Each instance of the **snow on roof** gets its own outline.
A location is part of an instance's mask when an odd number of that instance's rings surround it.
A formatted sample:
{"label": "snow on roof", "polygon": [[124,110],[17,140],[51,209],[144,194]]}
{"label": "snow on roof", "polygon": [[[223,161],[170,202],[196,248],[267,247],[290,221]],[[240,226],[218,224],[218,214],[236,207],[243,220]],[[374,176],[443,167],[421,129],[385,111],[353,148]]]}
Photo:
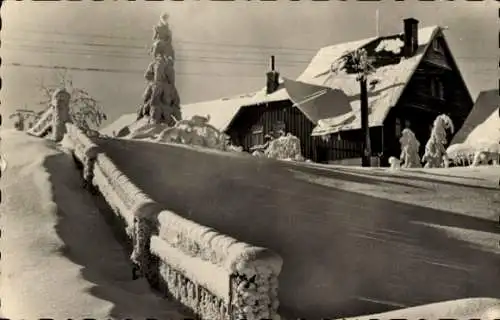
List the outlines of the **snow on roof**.
{"label": "snow on roof", "polygon": [[[297,80],[308,83],[329,86],[333,88],[343,90],[350,98],[351,112],[332,118],[320,120],[314,129],[312,135],[321,135],[333,133],[344,130],[361,129],[360,113],[360,86],[356,78],[358,74],[346,70],[346,54],[361,48],[367,49],[369,56],[375,58],[374,64],[382,62],[368,77],[369,126],[381,126],[391,107],[395,105],[408,81],[421,60],[429,43],[439,29],[438,25],[419,29],[418,35],[419,47],[415,55],[409,58],[402,57],[402,34],[380,38],[372,38],[330,46],[320,49],[307,68]],[[392,63],[384,65],[383,60],[393,59]],[[335,64],[339,66],[334,71],[330,71]],[[374,45],[371,53],[368,48]]]}
{"label": "snow on roof", "polygon": [[447,150],[448,155],[452,157],[457,153],[473,153],[476,151],[487,151],[500,153],[500,108],[497,108],[484,122],[476,127],[468,136],[463,143],[456,143],[451,145]]}
{"label": "snow on roof", "polygon": [[183,105],[181,107],[182,117],[185,119],[189,119],[195,115],[205,116],[210,115],[209,123],[219,130],[223,131],[226,130],[229,125],[241,108],[248,106],[261,104],[278,101],[288,100],[289,98],[288,94],[281,84],[279,89],[271,94],[267,94],[265,88],[253,93],[248,94],[244,94],[234,97]]}
{"label": "snow on roof", "polygon": [[451,143],[452,145],[455,144],[463,143],[467,138],[472,131],[481,124],[497,109],[500,104],[500,97],[496,89],[481,91],[472,109],[465,122],[460,129],[455,135]]}

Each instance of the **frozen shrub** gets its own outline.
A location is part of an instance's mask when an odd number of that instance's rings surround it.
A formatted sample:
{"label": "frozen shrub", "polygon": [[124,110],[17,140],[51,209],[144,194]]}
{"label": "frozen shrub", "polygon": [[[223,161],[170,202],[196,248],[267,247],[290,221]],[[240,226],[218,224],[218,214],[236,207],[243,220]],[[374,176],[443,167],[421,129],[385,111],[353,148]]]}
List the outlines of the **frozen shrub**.
{"label": "frozen shrub", "polygon": [[400,139],[401,149],[402,151],[400,157],[401,167],[406,168],[417,168],[421,167],[421,163],[419,154],[420,142],[416,138],[415,134],[408,127],[402,131],[402,135]]}
{"label": "frozen shrub", "polygon": [[447,156],[445,146],[447,143],[447,129],[452,133],[454,132],[454,128],[452,120],[447,115],[443,114],[435,119],[431,133],[431,135],[425,147],[425,153],[421,161],[426,162],[425,167],[428,168],[438,168],[443,166],[443,159],[447,159]]}
{"label": "frozen shrub", "polygon": [[392,169],[396,170],[401,168],[401,161],[395,157],[390,157],[388,161],[389,161],[390,167]]}
{"label": "frozen shrub", "polygon": [[234,146],[229,143],[229,137],[225,134],[209,124],[209,117],[194,116],[189,120],[183,120],[179,121],[172,127],[167,128],[162,131],[156,139],[156,142],[175,143],[198,146],[225,151],[241,152],[243,148]]}
{"label": "frozen shrub", "polygon": [[301,153],[300,139],[290,133],[277,138],[270,141],[268,146],[265,150],[264,153],[265,157],[283,160],[304,161],[305,160]]}

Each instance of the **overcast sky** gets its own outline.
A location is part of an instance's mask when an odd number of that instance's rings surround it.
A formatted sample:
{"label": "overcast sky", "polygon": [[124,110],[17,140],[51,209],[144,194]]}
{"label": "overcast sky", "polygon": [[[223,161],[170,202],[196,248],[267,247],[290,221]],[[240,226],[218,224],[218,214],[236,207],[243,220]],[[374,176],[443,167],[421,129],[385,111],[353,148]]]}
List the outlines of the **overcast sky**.
{"label": "overcast sky", "polygon": [[[227,2],[191,1],[178,2],[171,1],[149,2],[140,1],[68,2],[7,1],[2,7],[2,76],[1,105],[3,117],[14,109],[25,106],[35,109],[40,97],[37,88],[42,79],[46,82],[54,81],[55,72],[50,66],[107,69],[107,72],[85,71],[70,71],[75,85],[84,88],[100,101],[112,120],[124,113],[134,112],[140,103],[145,84],[143,73],[149,62],[147,49],[151,42],[153,28],[162,12],[169,12],[178,61],[176,65],[177,84],[183,104],[254,91],[264,86],[269,55],[274,54],[277,58],[277,68],[286,77],[297,77],[320,47],[374,36],[376,32],[376,8],[380,13],[379,26],[380,34],[384,35],[402,32],[402,18],[413,17],[419,20],[421,26],[440,25],[449,27],[445,34],[474,97],[481,91],[498,87],[498,3],[493,0],[479,2],[453,1],[426,2],[407,0],[403,2],[385,1],[378,3],[364,3],[356,1],[296,2],[281,0],[276,2],[246,1]],[[12,63],[45,66],[49,69],[8,66]],[[112,70],[124,70],[120,74]]]}

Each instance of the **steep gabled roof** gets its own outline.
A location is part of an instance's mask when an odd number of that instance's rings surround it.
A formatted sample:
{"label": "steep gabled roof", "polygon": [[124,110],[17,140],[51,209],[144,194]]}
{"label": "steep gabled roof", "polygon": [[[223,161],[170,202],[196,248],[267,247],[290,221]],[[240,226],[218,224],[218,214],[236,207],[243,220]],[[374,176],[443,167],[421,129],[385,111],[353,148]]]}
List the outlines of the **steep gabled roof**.
{"label": "steep gabled roof", "polygon": [[[369,77],[368,89],[369,117],[369,123],[370,127],[382,125],[389,111],[398,101],[402,93],[425,54],[432,40],[442,31],[439,26],[423,27],[418,30],[418,48],[416,53],[407,59],[402,56],[403,34],[381,37],[374,37],[325,47],[319,50],[306,69],[296,80],[305,83],[342,90],[348,97],[352,111],[336,117],[319,120],[312,134],[320,135],[361,128],[360,113],[360,92],[359,83],[356,79],[357,75],[346,68],[348,54],[356,50],[363,48],[367,50],[370,57],[375,57],[375,70]],[[235,97],[191,104],[182,106],[183,117],[188,118],[194,115],[210,115],[212,124],[220,130],[226,130],[233,119],[243,107],[278,101],[290,100],[289,95],[281,82],[280,88],[274,93],[267,95],[264,88],[256,92]],[[332,73],[332,65],[337,67]],[[451,60],[455,61],[452,55]]]}
{"label": "steep gabled roof", "polygon": [[[308,83],[327,86],[343,90],[350,99],[352,111],[342,115],[332,118],[320,120],[313,131],[313,135],[323,135],[346,130],[361,129],[360,112],[360,85],[356,79],[357,74],[346,69],[347,57],[350,52],[363,48],[367,50],[369,56],[374,58],[375,69],[368,79],[369,126],[381,126],[391,108],[396,104],[408,82],[422,59],[432,39],[440,32],[441,28],[437,26],[419,28],[418,33],[418,48],[416,53],[408,58],[402,57],[403,35],[399,34],[387,37],[373,38],[326,47],[321,49],[313,59],[308,67],[297,80]],[[330,71],[333,63],[334,71]]]}
{"label": "steep gabled roof", "polygon": [[257,105],[271,102],[288,100],[289,98],[288,94],[282,84],[282,80],[280,80],[280,86],[278,90],[270,94],[266,94],[266,87],[256,92],[237,96],[202,102],[184,105],[181,106],[181,109],[183,118],[188,119],[195,115],[199,115],[203,116],[210,115],[210,124],[222,131],[226,130],[238,112],[244,107],[252,105]]}

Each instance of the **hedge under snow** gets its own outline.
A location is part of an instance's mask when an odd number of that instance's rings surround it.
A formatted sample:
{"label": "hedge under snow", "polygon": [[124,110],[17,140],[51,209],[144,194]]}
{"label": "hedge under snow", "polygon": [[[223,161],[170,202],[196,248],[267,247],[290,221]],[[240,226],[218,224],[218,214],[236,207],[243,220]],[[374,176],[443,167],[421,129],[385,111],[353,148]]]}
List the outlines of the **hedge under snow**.
{"label": "hedge under snow", "polygon": [[[305,160],[301,152],[300,139],[288,132],[287,134],[271,140],[268,144],[263,153],[266,157],[280,160],[303,161]],[[258,157],[262,155],[258,150],[252,154]]]}
{"label": "hedge under snow", "polygon": [[140,139],[152,141],[160,143],[172,143],[197,146],[224,151],[232,151],[241,152],[242,148],[234,146],[229,143],[229,137],[225,134],[217,129],[209,123],[209,116],[205,117],[199,116],[194,116],[190,119],[177,121],[174,126],[170,127],[164,124],[152,124],[146,119],[142,119],[129,126],[130,133],[123,137],[126,139]]}

